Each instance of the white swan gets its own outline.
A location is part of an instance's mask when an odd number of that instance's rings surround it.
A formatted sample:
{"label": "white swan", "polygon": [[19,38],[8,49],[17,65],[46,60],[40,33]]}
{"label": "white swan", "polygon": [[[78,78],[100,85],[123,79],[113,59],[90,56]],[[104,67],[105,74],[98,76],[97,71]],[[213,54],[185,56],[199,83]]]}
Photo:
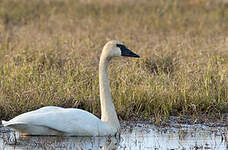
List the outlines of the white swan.
{"label": "white swan", "polygon": [[117,56],[140,57],[131,51],[118,41],[113,41],[108,42],[104,47],[100,58],[99,67],[99,85],[100,91],[101,113],[101,120],[94,115],[86,111],[80,109],[70,108],[63,108],[59,107],[51,106],[44,107],[37,110],[24,113],[8,121],[2,121],[3,126],[13,128],[20,132],[24,135],[56,135],[79,136],[105,136],[109,135],[113,136],[119,131],[120,127],[119,121],[112,101],[109,84],[108,75],[107,71],[109,62],[113,57]]}

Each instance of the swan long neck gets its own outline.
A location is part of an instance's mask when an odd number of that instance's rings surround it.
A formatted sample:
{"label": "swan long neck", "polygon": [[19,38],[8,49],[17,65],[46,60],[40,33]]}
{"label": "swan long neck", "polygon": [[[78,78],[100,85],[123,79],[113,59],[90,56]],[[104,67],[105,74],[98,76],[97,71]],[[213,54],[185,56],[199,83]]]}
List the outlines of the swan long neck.
{"label": "swan long neck", "polygon": [[106,57],[103,55],[101,55],[99,66],[99,83],[100,93],[101,111],[101,120],[111,126],[115,128],[119,129],[120,127],[119,121],[116,113],[114,105],[112,101],[110,90],[110,87],[108,77],[108,66],[110,59],[111,58]]}

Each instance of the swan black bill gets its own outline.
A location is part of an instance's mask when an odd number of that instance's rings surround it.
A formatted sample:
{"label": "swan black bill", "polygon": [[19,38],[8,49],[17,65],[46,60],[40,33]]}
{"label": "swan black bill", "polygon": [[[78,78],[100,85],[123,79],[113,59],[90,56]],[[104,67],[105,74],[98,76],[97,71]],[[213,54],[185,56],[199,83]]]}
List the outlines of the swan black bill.
{"label": "swan black bill", "polygon": [[121,51],[121,56],[130,57],[136,57],[138,58],[141,57],[130,50],[124,45],[120,44],[117,44],[117,47],[119,47]]}

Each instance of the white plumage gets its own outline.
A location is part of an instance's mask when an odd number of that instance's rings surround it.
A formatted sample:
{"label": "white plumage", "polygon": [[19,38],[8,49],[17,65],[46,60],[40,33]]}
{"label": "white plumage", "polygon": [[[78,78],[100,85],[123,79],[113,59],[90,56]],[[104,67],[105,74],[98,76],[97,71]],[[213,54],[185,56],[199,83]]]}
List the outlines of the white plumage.
{"label": "white plumage", "polygon": [[66,135],[89,136],[103,136],[109,134],[115,134],[116,130],[111,131],[107,124],[104,123],[98,118],[94,115],[86,111],[80,109],[68,108],[63,108],[52,106],[47,106],[34,111],[28,112],[20,115],[7,122],[3,121],[3,125],[6,126],[12,127],[25,134],[34,135]]}

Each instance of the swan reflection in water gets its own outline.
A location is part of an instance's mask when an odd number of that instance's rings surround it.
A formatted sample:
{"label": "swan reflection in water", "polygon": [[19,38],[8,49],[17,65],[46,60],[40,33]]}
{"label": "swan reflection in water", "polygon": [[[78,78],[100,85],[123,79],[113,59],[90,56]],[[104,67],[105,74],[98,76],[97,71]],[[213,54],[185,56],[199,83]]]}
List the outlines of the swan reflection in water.
{"label": "swan reflection in water", "polygon": [[3,150],[14,149],[43,149],[49,150],[56,149],[73,149],[78,150],[91,149],[112,150],[118,149],[120,141],[120,138],[118,137],[109,136],[105,137],[71,137],[67,136],[63,137],[59,136],[23,136],[19,134],[21,133],[15,132],[6,132],[1,135],[1,141],[2,139],[4,144],[3,146]]}

